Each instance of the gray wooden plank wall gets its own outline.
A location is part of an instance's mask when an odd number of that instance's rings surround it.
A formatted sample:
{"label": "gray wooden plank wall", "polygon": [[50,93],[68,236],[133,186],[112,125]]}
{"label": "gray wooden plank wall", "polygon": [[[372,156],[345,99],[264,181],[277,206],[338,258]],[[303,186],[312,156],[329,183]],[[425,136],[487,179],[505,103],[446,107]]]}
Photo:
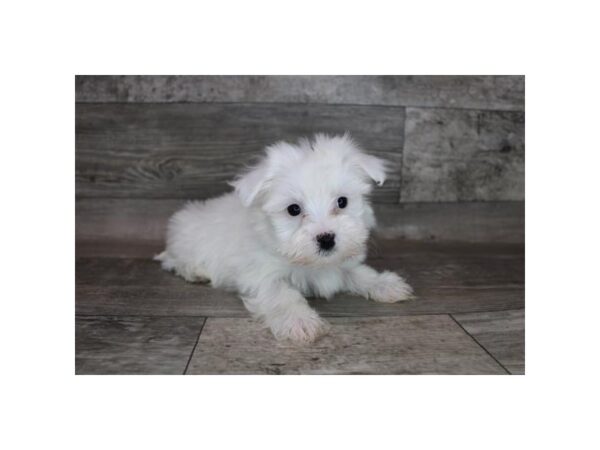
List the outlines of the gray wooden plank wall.
{"label": "gray wooden plank wall", "polygon": [[[78,211],[94,210],[96,204],[109,201],[115,204],[114,211],[125,211],[131,202],[152,200],[171,201],[212,197],[230,189],[226,182],[260,153],[265,145],[281,139],[291,140],[320,131],[335,133],[350,131],[366,150],[390,160],[393,170],[385,186],[374,191],[373,200],[378,205],[411,205],[415,203],[524,202],[524,76],[77,76],[75,80],[76,108],[76,190]],[[415,226],[395,225],[396,235],[419,239],[431,237],[453,238],[436,227],[418,222]],[[508,241],[518,241],[522,238],[523,207],[507,206],[506,211],[517,214],[505,220],[510,222]],[[489,236],[472,227],[466,232],[459,232],[458,240],[471,235]],[[78,213],[78,228],[93,227],[85,215]],[[489,226],[491,237],[497,235],[500,228]],[[167,218],[160,216],[155,220],[162,224]]]}
{"label": "gray wooden plank wall", "polygon": [[166,198],[206,198],[231,190],[227,183],[268,145],[279,140],[292,140],[321,130],[336,135],[350,129],[357,140],[367,143],[370,151],[392,162],[393,170],[384,187],[375,191],[377,201],[398,204],[404,117],[404,108],[282,104],[267,105],[261,104],[169,104],[78,104],[76,116],[76,170],[77,192],[80,197]]}
{"label": "gray wooden plank wall", "polygon": [[159,103],[182,102],[207,103],[217,102],[272,103],[313,103],[461,108],[492,110],[511,110],[522,111],[524,107],[524,76],[77,76],[76,81],[76,102],[81,103]]}

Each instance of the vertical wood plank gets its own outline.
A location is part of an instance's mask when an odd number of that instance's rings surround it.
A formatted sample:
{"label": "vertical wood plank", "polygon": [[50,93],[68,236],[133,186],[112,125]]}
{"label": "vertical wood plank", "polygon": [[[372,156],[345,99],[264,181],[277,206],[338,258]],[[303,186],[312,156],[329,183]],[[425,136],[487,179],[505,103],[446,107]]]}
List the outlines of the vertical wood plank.
{"label": "vertical wood plank", "polygon": [[406,137],[402,175],[401,202],[455,201],[524,201],[524,112],[475,111],[408,108],[406,119]]}

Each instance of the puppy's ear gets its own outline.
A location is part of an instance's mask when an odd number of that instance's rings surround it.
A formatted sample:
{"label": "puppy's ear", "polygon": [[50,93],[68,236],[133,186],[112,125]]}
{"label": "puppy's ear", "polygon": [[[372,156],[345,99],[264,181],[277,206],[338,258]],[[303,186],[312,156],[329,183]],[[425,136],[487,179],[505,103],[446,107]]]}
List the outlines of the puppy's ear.
{"label": "puppy's ear", "polygon": [[277,174],[284,170],[294,166],[300,161],[306,150],[283,141],[281,141],[266,147],[266,154],[260,162],[245,173],[229,184],[234,187],[244,206],[251,206],[261,194],[269,190]]}
{"label": "puppy's ear", "polygon": [[262,191],[266,188],[269,180],[267,163],[263,159],[263,161],[230,183],[229,184],[235,188],[235,191],[241,200],[243,205],[247,207],[251,205],[259,194]]}
{"label": "puppy's ear", "polygon": [[379,186],[383,185],[386,179],[386,173],[388,169],[388,164],[385,160],[366,154],[361,153],[357,155],[357,162],[360,168]]}

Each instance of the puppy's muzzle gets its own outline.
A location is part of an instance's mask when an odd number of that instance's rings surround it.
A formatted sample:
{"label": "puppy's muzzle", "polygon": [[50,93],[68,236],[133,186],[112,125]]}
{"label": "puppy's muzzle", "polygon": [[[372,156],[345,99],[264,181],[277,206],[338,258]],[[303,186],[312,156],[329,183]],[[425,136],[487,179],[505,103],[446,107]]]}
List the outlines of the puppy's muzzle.
{"label": "puppy's muzzle", "polygon": [[321,250],[328,251],[332,249],[335,245],[335,234],[333,233],[324,233],[317,236],[316,239]]}

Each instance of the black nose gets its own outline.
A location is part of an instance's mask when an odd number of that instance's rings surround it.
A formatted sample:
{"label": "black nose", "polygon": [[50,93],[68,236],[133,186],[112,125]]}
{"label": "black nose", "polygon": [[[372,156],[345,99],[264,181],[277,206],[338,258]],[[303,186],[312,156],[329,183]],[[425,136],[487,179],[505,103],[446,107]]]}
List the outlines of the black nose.
{"label": "black nose", "polygon": [[316,239],[318,243],[320,248],[324,250],[329,250],[333,248],[335,244],[335,234],[331,233],[324,233],[317,236]]}

